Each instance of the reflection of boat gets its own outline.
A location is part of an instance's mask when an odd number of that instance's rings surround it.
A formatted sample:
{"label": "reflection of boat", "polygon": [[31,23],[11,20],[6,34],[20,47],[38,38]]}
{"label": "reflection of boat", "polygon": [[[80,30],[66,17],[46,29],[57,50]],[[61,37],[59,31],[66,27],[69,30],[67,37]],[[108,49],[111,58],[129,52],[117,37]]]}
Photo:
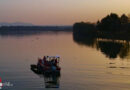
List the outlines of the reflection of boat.
{"label": "reflection of boat", "polygon": [[36,72],[38,73],[49,74],[60,74],[61,67],[60,69],[59,64],[60,57],[58,56],[44,56],[44,58],[42,59],[38,59],[38,61],[37,65],[31,65],[31,69]]}
{"label": "reflection of boat", "polygon": [[37,65],[31,65],[31,69],[33,72],[41,77],[41,75],[44,79],[45,84],[45,88],[59,88],[59,83],[60,73],[56,74],[58,73],[47,74],[49,73],[42,74],[44,73],[39,72],[36,66]]}
{"label": "reflection of boat", "polygon": [[45,88],[59,88],[59,79],[60,75],[46,75],[44,76]]}

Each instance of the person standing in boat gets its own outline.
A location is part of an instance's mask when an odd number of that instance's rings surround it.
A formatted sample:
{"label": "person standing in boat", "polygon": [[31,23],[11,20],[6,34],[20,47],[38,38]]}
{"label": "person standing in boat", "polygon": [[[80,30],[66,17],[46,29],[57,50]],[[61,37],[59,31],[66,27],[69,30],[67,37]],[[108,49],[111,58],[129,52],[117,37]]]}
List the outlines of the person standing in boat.
{"label": "person standing in boat", "polygon": [[54,61],[55,66],[57,66],[58,62],[57,57]]}
{"label": "person standing in boat", "polygon": [[46,58],[44,55],[42,62],[43,66],[44,64],[45,66]]}
{"label": "person standing in boat", "polygon": [[43,66],[42,61],[42,59],[38,58],[38,62],[37,65],[40,70],[42,70]]}
{"label": "person standing in boat", "polygon": [[54,65],[55,61],[55,59],[53,57],[50,63],[51,63],[51,66]]}
{"label": "person standing in boat", "polygon": [[47,57],[45,56],[44,55],[43,62],[45,66],[48,66],[48,55]]}

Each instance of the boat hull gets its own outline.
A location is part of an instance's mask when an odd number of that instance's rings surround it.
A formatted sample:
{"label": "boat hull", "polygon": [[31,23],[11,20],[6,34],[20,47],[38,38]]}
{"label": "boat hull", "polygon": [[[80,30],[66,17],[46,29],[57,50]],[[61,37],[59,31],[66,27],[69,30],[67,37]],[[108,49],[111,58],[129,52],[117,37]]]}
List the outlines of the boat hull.
{"label": "boat hull", "polygon": [[39,74],[43,74],[48,76],[49,75],[60,75],[60,70],[44,70],[44,68],[41,69],[41,68],[36,65],[31,65],[31,70],[36,73]]}

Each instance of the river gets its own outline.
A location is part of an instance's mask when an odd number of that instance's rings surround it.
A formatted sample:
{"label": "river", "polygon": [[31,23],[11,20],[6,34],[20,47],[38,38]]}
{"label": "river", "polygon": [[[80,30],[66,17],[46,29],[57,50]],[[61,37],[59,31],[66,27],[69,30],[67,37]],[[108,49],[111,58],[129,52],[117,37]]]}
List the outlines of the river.
{"label": "river", "polygon": [[42,75],[39,75],[30,70],[30,65],[32,64],[36,64],[37,62],[38,57],[42,57],[41,58],[45,55],[53,56],[58,55],[61,57],[60,64],[61,70],[61,74],[60,76],[55,78],[57,82],[56,84],[60,87],[58,88],[52,88],[49,90],[105,90],[129,90],[130,88],[130,43],[126,41],[115,41],[99,39],[96,39],[93,44],[90,44],[90,42],[78,42],[73,39],[73,35],[72,32],[42,32],[44,33],[30,34],[22,34],[0,35],[0,78],[2,79],[2,83],[8,83],[8,85],[3,86],[2,89],[5,90],[46,90],[45,85],[46,87],[46,80],[50,78],[47,78]]}

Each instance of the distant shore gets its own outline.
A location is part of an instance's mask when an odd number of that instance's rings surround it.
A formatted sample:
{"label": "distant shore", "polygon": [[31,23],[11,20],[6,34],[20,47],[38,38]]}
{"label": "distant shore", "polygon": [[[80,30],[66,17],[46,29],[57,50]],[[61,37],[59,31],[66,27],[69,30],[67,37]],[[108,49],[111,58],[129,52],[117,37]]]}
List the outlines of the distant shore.
{"label": "distant shore", "polygon": [[9,35],[14,36],[21,36],[30,35],[39,34],[47,32],[51,32],[49,31],[54,32],[72,32],[72,26],[1,26],[0,29],[0,35],[3,36],[11,36]]}
{"label": "distant shore", "polygon": [[1,26],[0,28],[0,32],[9,32],[12,31],[10,32],[15,31],[72,31],[72,26]]}

